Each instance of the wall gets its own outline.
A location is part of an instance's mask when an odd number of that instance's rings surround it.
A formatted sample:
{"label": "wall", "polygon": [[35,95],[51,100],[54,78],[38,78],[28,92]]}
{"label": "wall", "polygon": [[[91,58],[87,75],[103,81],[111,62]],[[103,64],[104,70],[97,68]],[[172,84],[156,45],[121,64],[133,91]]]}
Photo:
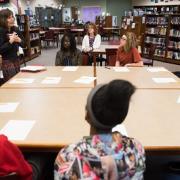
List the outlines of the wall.
{"label": "wall", "polygon": [[[69,7],[74,6],[78,7],[78,8],[80,11],[82,7],[93,6],[97,6],[102,7],[102,11],[106,12],[106,0],[67,0],[66,3],[66,5],[64,6]],[[81,12],[79,17],[81,18],[82,16]]]}
{"label": "wall", "polygon": [[132,0],[132,5],[135,6],[146,6],[150,5],[148,6],[153,5],[157,5],[155,6],[160,5],[180,5],[180,1],[179,0],[175,0],[166,2],[162,2],[154,3],[156,2],[151,2],[151,0]]}
{"label": "wall", "polygon": [[130,10],[132,7],[132,0],[127,0],[123,1],[119,0],[106,0],[106,9],[107,7],[106,11],[111,13],[111,15],[118,16],[118,25],[120,25],[121,21],[121,17],[123,16],[125,11]]}

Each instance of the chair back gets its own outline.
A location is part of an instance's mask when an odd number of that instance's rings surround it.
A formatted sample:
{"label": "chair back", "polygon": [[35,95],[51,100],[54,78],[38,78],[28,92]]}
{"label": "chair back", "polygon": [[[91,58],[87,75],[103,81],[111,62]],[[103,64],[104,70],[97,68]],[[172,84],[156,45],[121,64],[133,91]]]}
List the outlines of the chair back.
{"label": "chair back", "polygon": [[108,48],[106,49],[106,53],[107,65],[110,66],[115,66],[116,61],[116,57],[117,51],[119,49],[113,48]]}
{"label": "chair back", "polygon": [[45,32],[44,40],[54,40],[55,34],[53,30],[49,30]]}
{"label": "chair back", "polygon": [[18,180],[19,178],[19,177],[16,173],[12,172],[14,173],[11,173],[5,176],[0,176],[0,180]]}
{"label": "chair back", "polygon": [[152,43],[151,42],[149,49],[149,59],[152,59],[153,61],[153,57],[156,49],[156,45]]}

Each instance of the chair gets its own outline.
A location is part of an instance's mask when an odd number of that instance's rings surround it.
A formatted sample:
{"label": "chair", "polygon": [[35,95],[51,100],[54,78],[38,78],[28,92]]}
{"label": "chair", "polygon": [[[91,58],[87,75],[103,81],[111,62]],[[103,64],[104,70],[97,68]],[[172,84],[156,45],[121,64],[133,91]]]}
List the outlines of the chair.
{"label": "chair", "polygon": [[53,42],[54,45],[56,43],[58,49],[59,37],[58,39],[58,34],[56,33],[52,30],[47,30],[49,31],[46,31],[44,36],[43,41],[45,41],[47,46],[49,46],[51,41],[52,42]]}
{"label": "chair", "polygon": [[19,178],[19,176],[14,172],[12,173],[11,173],[5,176],[0,176],[0,180],[18,180]]}
{"label": "chair", "polygon": [[113,48],[108,48],[104,50],[106,51],[106,57],[107,61],[106,59],[107,64],[105,65],[111,66],[115,66],[116,61],[116,57],[117,51],[119,49]]}
{"label": "chair", "polygon": [[143,62],[143,64],[149,66],[153,66],[154,59],[153,59],[156,47],[156,45],[151,43],[149,46],[149,49],[148,58],[142,58]]}

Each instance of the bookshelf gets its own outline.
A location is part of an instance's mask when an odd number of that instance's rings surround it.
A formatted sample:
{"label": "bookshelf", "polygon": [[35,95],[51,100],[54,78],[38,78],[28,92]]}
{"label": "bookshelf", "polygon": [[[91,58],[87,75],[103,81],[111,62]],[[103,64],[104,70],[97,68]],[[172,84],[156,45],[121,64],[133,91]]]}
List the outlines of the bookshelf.
{"label": "bookshelf", "polygon": [[41,44],[40,39],[39,28],[30,28],[30,26],[29,17],[26,15],[18,15],[16,16],[17,20],[18,27],[21,32],[23,35],[25,43],[24,51],[24,55],[25,61],[26,62],[40,55],[41,53]]}
{"label": "bookshelf", "polygon": [[159,61],[176,64],[180,64],[180,31],[179,27],[180,23],[180,14],[173,14],[169,15],[165,14],[166,15],[160,14],[146,14],[145,30],[144,37],[143,50],[143,54],[141,54],[145,57],[147,57],[149,52],[149,44],[152,43],[156,45],[156,49],[154,55],[154,59]]}
{"label": "bookshelf", "polygon": [[175,15],[175,14],[170,16],[169,29],[168,40],[167,47],[167,51],[166,58],[169,59],[175,59],[173,60],[178,61],[180,62],[180,27],[179,29],[180,25],[180,14],[178,15],[179,14]]}

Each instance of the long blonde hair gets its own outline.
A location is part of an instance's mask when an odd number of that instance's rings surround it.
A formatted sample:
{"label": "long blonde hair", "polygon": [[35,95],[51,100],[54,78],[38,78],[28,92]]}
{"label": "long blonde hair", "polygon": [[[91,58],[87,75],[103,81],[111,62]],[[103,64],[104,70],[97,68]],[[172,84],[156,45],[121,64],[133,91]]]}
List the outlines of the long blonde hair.
{"label": "long blonde hair", "polygon": [[127,39],[126,42],[125,46],[123,48],[125,52],[129,52],[132,48],[136,48],[137,47],[137,43],[136,36],[133,32],[127,32],[125,35]]}

